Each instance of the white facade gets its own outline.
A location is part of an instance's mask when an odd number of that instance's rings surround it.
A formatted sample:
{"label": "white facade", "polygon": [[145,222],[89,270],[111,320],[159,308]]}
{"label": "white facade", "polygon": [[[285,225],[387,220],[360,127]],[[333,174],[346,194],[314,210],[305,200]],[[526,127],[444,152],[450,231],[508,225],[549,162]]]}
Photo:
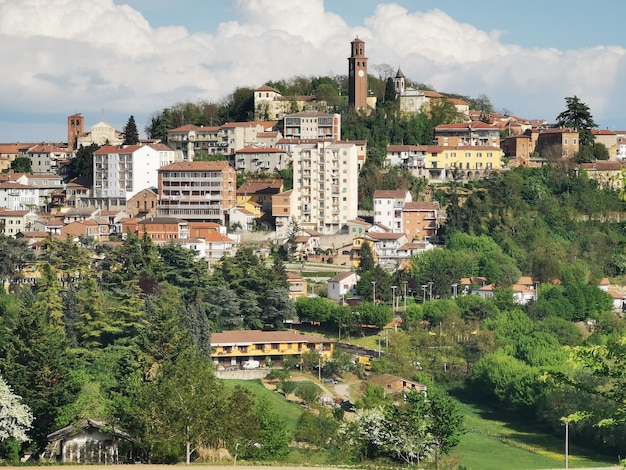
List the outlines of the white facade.
{"label": "white facade", "polygon": [[84,136],[78,136],[77,143],[78,147],[87,147],[94,143],[101,146],[106,145],[110,145],[114,146],[123,144],[124,138],[121,132],[117,130],[111,125],[105,121],[102,120],[91,127],[91,131]]}
{"label": "white facade", "polygon": [[93,165],[93,176],[94,180],[93,193],[95,199],[111,200],[113,202],[102,205],[109,207],[125,206],[128,200],[143,189],[158,186],[158,171],[163,152],[156,150],[151,145],[118,147],[110,146],[104,147],[94,152]]}
{"label": "white facade", "polygon": [[388,228],[392,233],[404,233],[402,210],[406,202],[412,202],[412,197],[410,191],[406,190],[377,190],[374,194],[374,225],[378,224]]}
{"label": "white facade", "polygon": [[293,154],[293,188],[295,200],[295,210],[293,215],[304,229],[312,229],[324,234],[336,234],[351,220],[357,218],[358,194],[358,158],[356,145],[352,143],[335,142],[317,142],[308,144],[301,144],[296,147]]}
{"label": "white facade", "polygon": [[343,273],[339,273],[330,279],[328,281],[328,298],[338,301],[346,298],[349,298],[356,294],[356,285],[360,279],[360,276],[354,272],[345,272]]}
{"label": "white facade", "polygon": [[40,198],[40,193],[39,188],[31,187],[23,184],[6,182],[8,183],[0,183],[0,207],[8,209],[13,211],[18,210],[27,210],[31,208],[39,206]]}

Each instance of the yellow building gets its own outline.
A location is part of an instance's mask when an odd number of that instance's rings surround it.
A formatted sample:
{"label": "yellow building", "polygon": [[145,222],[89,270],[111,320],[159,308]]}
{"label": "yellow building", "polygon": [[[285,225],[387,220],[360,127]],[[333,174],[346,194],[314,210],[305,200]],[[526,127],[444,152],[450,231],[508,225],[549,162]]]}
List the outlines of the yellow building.
{"label": "yellow building", "polygon": [[372,254],[373,260],[376,264],[378,261],[377,253],[376,251],[375,242],[373,238],[367,234],[362,235],[354,238],[352,244],[352,248],[351,255],[352,263],[354,267],[359,267],[360,263],[360,254],[361,250],[365,244],[369,244]]}
{"label": "yellow building", "polygon": [[240,366],[247,361],[258,361],[261,365],[265,363],[267,359],[271,360],[274,366],[280,366],[285,357],[301,358],[303,354],[312,351],[319,353],[323,363],[332,357],[334,346],[334,341],[325,338],[302,334],[293,330],[281,331],[235,330],[218,333],[213,333],[211,337],[212,357],[213,362],[216,367],[221,366],[227,368],[233,366]]}
{"label": "yellow building", "polygon": [[436,146],[436,152],[432,152],[426,158],[426,168],[429,174],[429,179],[434,180],[443,180],[450,179],[454,170],[458,171],[463,179],[472,180],[486,177],[492,171],[502,169],[503,152],[500,147],[488,146],[467,146]]}

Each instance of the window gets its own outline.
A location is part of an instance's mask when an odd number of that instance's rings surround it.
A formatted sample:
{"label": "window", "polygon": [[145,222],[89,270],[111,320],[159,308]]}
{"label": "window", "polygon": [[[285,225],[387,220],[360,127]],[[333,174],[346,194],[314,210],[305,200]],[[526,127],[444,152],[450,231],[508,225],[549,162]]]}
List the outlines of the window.
{"label": "window", "polygon": [[568,145],[568,139],[566,138],[564,138],[564,145]]}

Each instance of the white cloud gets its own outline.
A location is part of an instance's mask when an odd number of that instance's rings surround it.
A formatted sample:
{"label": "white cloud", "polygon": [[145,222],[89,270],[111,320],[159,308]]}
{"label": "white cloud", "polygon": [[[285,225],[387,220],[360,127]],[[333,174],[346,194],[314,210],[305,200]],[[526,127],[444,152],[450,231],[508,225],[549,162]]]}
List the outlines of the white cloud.
{"label": "white cloud", "polygon": [[351,40],[357,35],[366,41],[366,50],[371,65],[385,63],[395,67],[399,65],[407,76],[418,82],[431,84],[439,90],[475,96],[486,93],[497,108],[505,108],[525,117],[553,119],[564,107],[564,97],[576,94],[590,106],[596,120],[617,119],[626,103],[617,88],[618,80],[626,68],[625,49],[620,47],[600,47],[578,50],[528,49],[500,42],[501,31],[482,31],[469,24],[459,23],[442,11],[412,12],[395,4],[380,4],[362,26],[352,28],[338,15],[325,10],[323,0],[233,0],[234,21],[223,23],[214,31],[191,34],[183,27],[154,28],[137,10],[108,0],[0,0],[0,63],[4,72],[0,96],[5,110],[48,113],[96,112],[103,108],[126,115],[135,114],[141,127],[151,113],[179,101],[220,100],[239,86],[260,86],[266,81],[301,75],[346,74]]}

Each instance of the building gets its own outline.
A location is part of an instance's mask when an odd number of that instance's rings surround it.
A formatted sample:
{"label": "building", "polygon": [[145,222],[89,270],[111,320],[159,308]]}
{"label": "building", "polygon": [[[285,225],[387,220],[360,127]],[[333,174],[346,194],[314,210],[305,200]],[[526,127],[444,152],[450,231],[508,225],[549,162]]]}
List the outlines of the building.
{"label": "building", "polygon": [[606,148],[608,152],[610,160],[615,160],[617,157],[618,137],[617,133],[614,132],[607,129],[592,129],[591,131],[594,138],[594,142],[603,144]]}
{"label": "building", "polygon": [[59,162],[69,159],[70,154],[67,149],[51,144],[40,144],[31,148],[26,152],[26,156],[30,157],[32,170],[34,174],[58,174],[60,167]]}
{"label": "building", "polygon": [[357,37],[351,43],[351,54],[348,60],[349,65],[348,69],[348,100],[349,106],[354,108],[357,112],[361,112],[369,114],[368,103],[368,70],[367,65],[368,59],[365,55],[365,43]]}
{"label": "building", "polygon": [[276,230],[278,234],[283,234],[289,231],[291,219],[296,216],[297,209],[296,200],[296,196],[293,190],[288,190],[272,196],[272,215],[275,220]]}
{"label": "building", "polygon": [[293,197],[295,197],[295,212],[291,215],[296,217],[302,228],[315,230],[323,234],[335,234],[341,231],[348,221],[357,218],[358,192],[358,158],[356,146],[352,143],[320,141],[312,144],[302,144],[296,147],[293,156]]}
{"label": "building", "polygon": [[453,175],[463,180],[470,180],[484,178],[492,171],[501,169],[503,165],[503,153],[500,147],[467,146],[439,146],[429,149],[426,154],[425,161],[425,167],[426,177],[433,182],[444,182],[452,179]]}
{"label": "building", "polygon": [[516,158],[528,161],[533,153],[534,149],[531,145],[532,141],[530,135],[526,134],[519,135],[514,135],[504,138],[501,145],[505,157],[510,158]]}
{"label": "building", "polygon": [[126,211],[129,217],[146,218],[152,218],[157,216],[158,194],[157,188],[147,188],[140,191],[128,200],[126,206]]}
{"label": "building", "polygon": [[237,190],[237,205],[244,205],[249,202],[257,203],[261,207],[261,211],[271,215],[272,211],[272,198],[283,191],[283,179],[255,180],[251,179],[242,184]]}
{"label": "building", "polygon": [[497,127],[478,121],[479,122],[445,124],[435,127],[435,138],[438,146],[450,146],[455,147],[460,146],[500,147],[500,131]]}
{"label": "building", "polygon": [[28,186],[27,184],[14,182],[0,182],[0,207],[10,210],[28,210],[38,207],[40,202],[40,192],[38,188]]}
{"label": "building", "polygon": [[93,199],[92,204],[96,207],[111,210],[126,210],[128,200],[145,188],[157,187],[158,179],[158,171],[164,152],[161,144],[151,144],[147,145],[109,146],[101,147],[93,153]]}
{"label": "building", "polygon": [[284,117],[283,134],[285,139],[315,139],[336,141],[341,140],[341,118],[340,114],[330,114],[314,111],[304,111],[292,114],[289,114]]}
{"label": "building", "polygon": [[329,279],[327,284],[328,298],[337,301],[348,299],[356,295],[356,286],[361,277],[356,272],[341,272]]}
{"label": "building", "polygon": [[586,171],[589,178],[597,181],[599,188],[604,190],[621,191],[623,187],[623,183],[624,179],[626,166],[621,161],[601,161],[599,160],[592,163],[584,163],[580,166]]}
{"label": "building", "polygon": [[193,161],[197,152],[202,150],[210,154],[221,153],[218,137],[219,126],[198,126],[188,124],[167,131],[167,142],[170,147],[181,154],[181,159],[187,161]]}
{"label": "building", "polygon": [[155,243],[167,242],[176,239],[185,239],[189,238],[189,232],[187,222],[171,217],[158,217],[144,220],[138,222],[136,233],[139,238],[146,236],[150,237]]}
{"label": "building", "polygon": [[227,211],[236,205],[236,171],[230,164],[224,161],[202,162],[204,161],[189,162],[185,161],[167,165],[158,170],[158,200],[157,213],[159,217],[175,217],[190,220],[212,221],[224,224]]}
{"label": "building", "polygon": [[[91,131],[87,133],[82,133],[82,135],[77,138],[77,148],[84,147],[88,147],[93,144],[96,144],[100,146],[117,146],[122,145],[124,141],[124,137],[123,133],[105,121],[103,119],[91,127]],[[70,133],[70,129],[68,127],[68,137]]]}
{"label": "building", "polygon": [[440,207],[439,202],[413,202],[409,201],[404,204],[402,208],[402,225],[403,231],[409,240],[416,241],[416,240],[428,242],[435,239],[439,225],[439,215]]}
{"label": "building", "polygon": [[121,430],[105,423],[88,419],[76,424],[72,424],[52,433],[47,436],[48,444],[43,454],[43,458],[59,461],[64,463],[87,464],[118,464],[124,462],[127,456],[119,456],[119,441],[133,441],[128,434]]}
{"label": "building", "polygon": [[301,359],[303,354],[310,352],[319,353],[322,363],[331,358],[334,348],[334,341],[325,338],[303,334],[293,330],[281,331],[237,330],[211,334],[211,344],[212,350],[211,357],[215,366],[227,368],[233,366],[240,367],[244,361],[257,361],[261,364],[265,364],[266,360],[272,362],[274,366],[281,366],[283,358],[287,357]]}
{"label": "building", "polygon": [[273,134],[277,121],[270,121],[264,122],[255,121],[251,122],[233,122],[218,126],[206,126],[185,125],[168,131],[167,138],[168,145],[181,155],[177,160],[193,161],[198,153],[233,155],[236,150],[248,147],[253,147],[258,144],[267,146],[267,142],[275,142],[279,140],[279,135]]}
{"label": "building", "polygon": [[322,100],[318,101],[315,95],[285,96],[278,90],[269,86],[265,85],[254,90],[254,99],[255,119],[261,121],[282,120],[286,114],[308,110],[309,111],[317,110],[324,111],[327,106],[326,102]]}
{"label": "building", "polygon": [[90,182],[87,178],[78,177],[73,179],[66,184],[64,201],[63,205],[66,205],[71,208],[81,208],[88,207],[92,198]]}
{"label": "building", "polygon": [[403,222],[403,208],[405,204],[412,201],[412,197],[410,191],[406,190],[376,190],[373,195],[374,209],[374,224],[378,224],[383,226],[395,233],[404,233]]}
{"label": "building", "polygon": [[0,233],[9,236],[14,236],[18,233],[29,230],[38,217],[34,212],[27,210],[14,210],[0,209]]}
{"label": "building", "polygon": [[248,173],[269,173],[279,171],[287,168],[290,163],[286,152],[280,149],[271,147],[267,148],[261,147],[246,147],[235,151],[234,155],[229,155],[228,160],[239,172]]}
{"label": "building", "polygon": [[69,151],[75,151],[78,147],[78,140],[84,133],[84,118],[81,113],[77,113],[67,117],[67,147]]}
{"label": "building", "polygon": [[549,128],[539,132],[536,145],[536,150],[541,156],[541,160],[554,160],[564,158],[570,158],[575,157],[579,151],[579,133],[575,130],[567,128]]}
{"label": "building", "polygon": [[307,296],[308,292],[307,282],[303,276],[293,273],[287,271],[287,281],[289,293],[289,298],[293,301],[297,300],[299,297],[303,297]]}

